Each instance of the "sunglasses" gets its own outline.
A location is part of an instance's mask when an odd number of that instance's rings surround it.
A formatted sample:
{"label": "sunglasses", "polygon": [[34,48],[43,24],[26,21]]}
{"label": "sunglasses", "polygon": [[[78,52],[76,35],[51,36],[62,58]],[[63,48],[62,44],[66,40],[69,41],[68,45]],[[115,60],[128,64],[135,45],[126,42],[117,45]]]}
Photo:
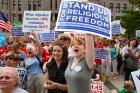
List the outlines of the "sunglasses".
{"label": "sunglasses", "polygon": [[15,77],[5,76],[0,76],[0,80],[5,79],[6,80],[8,80]]}
{"label": "sunglasses", "polygon": [[13,60],[13,58],[5,58],[5,60]]}

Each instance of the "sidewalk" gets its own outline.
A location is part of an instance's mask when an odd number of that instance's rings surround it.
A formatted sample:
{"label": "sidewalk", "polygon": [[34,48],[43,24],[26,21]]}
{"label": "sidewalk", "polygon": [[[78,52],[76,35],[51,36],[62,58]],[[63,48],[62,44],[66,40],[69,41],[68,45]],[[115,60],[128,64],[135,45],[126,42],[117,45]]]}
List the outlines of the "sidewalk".
{"label": "sidewalk", "polygon": [[124,81],[124,80],[122,75],[116,77],[118,78],[114,80],[112,74],[109,78],[109,82],[105,83],[104,86],[104,93],[111,93],[111,90],[116,89],[120,89],[118,88],[123,87]]}

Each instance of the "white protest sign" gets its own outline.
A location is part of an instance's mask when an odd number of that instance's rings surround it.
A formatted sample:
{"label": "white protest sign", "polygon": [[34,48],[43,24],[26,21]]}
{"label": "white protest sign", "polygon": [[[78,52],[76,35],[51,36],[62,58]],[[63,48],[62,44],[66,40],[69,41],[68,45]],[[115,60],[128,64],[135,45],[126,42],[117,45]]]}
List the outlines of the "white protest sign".
{"label": "white protest sign", "polygon": [[122,29],[121,28],[120,20],[115,20],[117,21],[112,21],[111,24],[112,35],[119,34],[120,34]]}
{"label": "white protest sign", "polygon": [[104,85],[103,82],[99,81],[95,81],[91,79],[91,93],[103,93],[103,88],[104,90],[103,85]]}
{"label": "white protest sign", "polygon": [[76,1],[71,0],[67,1],[63,0],[65,1],[61,1],[61,3],[58,16],[56,25],[55,30],[56,31],[72,31],[84,33],[88,33],[97,35],[102,36],[107,38],[111,38],[111,11],[108,9],[102,6],[96,4],[90,3],[86,4]]}
{"label": "white protest sign", "polygon": [[140,93],[140,70],[132,72],[131,73],[136,87],[137,93]]}
{"label": "white protest sign", "polygon": [[136,37],[140,37],[140,30],[136,30]]}
{"label": "white protest sign", "polygon": [[40,33],[49,33],[50,29],[50,23],[51,11],[24,11],[23,24],[22,32],[30,32],[34,31]]}

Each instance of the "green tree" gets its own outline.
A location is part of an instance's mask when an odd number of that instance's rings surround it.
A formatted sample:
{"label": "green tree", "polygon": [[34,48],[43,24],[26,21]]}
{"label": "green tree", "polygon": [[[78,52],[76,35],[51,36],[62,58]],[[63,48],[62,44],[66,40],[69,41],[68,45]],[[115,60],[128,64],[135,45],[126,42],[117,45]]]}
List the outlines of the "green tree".
{"label": "green tree", "polygon": [[122,27],[126,29],[126,31],[125,35],[129,37],[130,38],[135,37],[135,32],[136,30],[140,30],[140,0],[129,0],[129,2],[137,7],[137,8],[133,10],[125,11],[126,14],[125,15],[121,17],[121,23]]}

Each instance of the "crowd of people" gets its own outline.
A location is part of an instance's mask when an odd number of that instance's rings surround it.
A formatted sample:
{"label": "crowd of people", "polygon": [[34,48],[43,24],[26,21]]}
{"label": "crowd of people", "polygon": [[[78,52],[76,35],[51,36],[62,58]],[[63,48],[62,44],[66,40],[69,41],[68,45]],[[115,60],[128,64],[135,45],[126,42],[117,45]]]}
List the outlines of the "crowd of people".
{"label": "crowd of people", "polygon": [[[117,79],[117,76],[123,74],[125,83],[123,89],[115,90],[111,93],[134,93],[133,90],[134,85],[133,80],[131,76],[131,72],[139,70],[140,54],[140,40],[136,39],[129,40],[129,39],[122,37],[116,38],[112,38],[111,40],[103,38],[89,34],[85,34],[85,38],[78,38],[69,36],[71,35],[62,34],[58,35],[58,38],[53,42],[41,42],[38,37],[37,33],[33,32],[29,34],[25,34],[25,36],[18,37],[14,37],[10,34],[7,38],[2,48],[0,48],[0,93],[58,93],[90,93],[90,88],[91,78],[95,81],[103,81],[105,84],[109,79],[111,74],[113,73],[113,79]],[[101,59],[95,58],[95,48],[101,48],[107,51],[105,55],[107,59]],[[26,70],[26,73],[22,84],[21,85],[18,73],[15,68],[22,68]],[[106,78],[105,80],[102,80],[105,74]],[[87,3],[87,0],[83,1]]]}

